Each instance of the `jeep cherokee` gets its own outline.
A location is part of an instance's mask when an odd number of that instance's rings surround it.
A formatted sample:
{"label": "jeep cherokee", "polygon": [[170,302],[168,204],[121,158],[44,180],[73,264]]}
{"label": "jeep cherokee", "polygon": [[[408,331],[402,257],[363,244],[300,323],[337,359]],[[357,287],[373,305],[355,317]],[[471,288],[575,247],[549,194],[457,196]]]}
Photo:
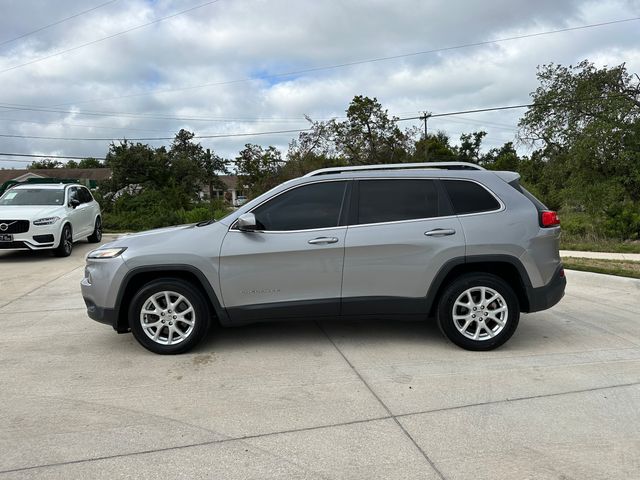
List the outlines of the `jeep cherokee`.
{"label": "jeep cherokee", "polygon": [[563,297],[566,282],[558,248],[560,232],[558,217],[520,185],[518,173],[487,171],[476,165],[459,162],[383,165],[321,169],[287,182],[250,201],[222,220],[155,230],[121,238],[89,253],[81,288],[90,318],[110,325],[119,333],[131,331],[140,344],[155,353],[172,354],[188,351],[204,337],[213,318],[225,327],[279,319],[363,318],[436,319],[443,333],[454,343],[469,350],[489,350],[500,346],[514,334],[521,313],[548,309]]}

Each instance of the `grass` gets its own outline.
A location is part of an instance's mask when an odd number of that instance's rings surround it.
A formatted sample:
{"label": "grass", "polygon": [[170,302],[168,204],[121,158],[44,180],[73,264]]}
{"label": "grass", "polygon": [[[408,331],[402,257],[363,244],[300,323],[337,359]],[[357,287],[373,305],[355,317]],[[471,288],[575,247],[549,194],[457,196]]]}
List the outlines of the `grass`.
{"label": "grass", "polygon": [[586,251],[621,253],[640,253],[640,241],[623,241],[610,239],[596,238],[591,238],[569,235],[563,232],[560,241],[560,248],[563,250]]}
{"label": "grass", "polygon": [[636,261],[618,260],[609,260],[585,258],[563,257],[562,260],[564,267],[567,269],[592,272],[625,277],[636,278],[640,279],[640,262]]}

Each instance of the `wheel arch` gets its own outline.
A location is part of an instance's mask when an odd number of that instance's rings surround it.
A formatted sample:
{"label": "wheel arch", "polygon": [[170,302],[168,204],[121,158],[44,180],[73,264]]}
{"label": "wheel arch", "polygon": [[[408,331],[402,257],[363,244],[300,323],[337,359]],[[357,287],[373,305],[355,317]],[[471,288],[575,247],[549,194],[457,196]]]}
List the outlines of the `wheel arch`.
{"label": "wheel arch", "polygon": [[436,312],[438,301],[443,292],[454,279],[466,273],[487,273],[496,275],[506,281],[513,289],[518,299],[521,311],[526,312],[530,310],[529,291],[532,289],[530,279],[523,264],[515,257],[508,255],[479,255],[453,259],[447,262],[438,272],[427,293],[427,305],[429,316],[434,316]]}
{"label": "wheel arch", "polygon": [[58,245],[62,238],[62,235],[66,226],[68,226],[71,230],[72,241],[73,241],[74,229],[71,221],[68,217],[64,217],[61,222],[58,234]]}
{"label": "wheel arch", "polygon": [[128,272],[122,280],[116,299],[115,309],[117,313],[115,328],[120,334],[129,331],[128,316],[129,305],[135,294],[143,285],[157,279],[167,278],[180,279],[188,282],[202,293],[211,311],[221,324],[228,324],[228,317],[226,311],[221,305],[213,288],[205,275],[198,269],[190,265],[155,265],[135,268]]}

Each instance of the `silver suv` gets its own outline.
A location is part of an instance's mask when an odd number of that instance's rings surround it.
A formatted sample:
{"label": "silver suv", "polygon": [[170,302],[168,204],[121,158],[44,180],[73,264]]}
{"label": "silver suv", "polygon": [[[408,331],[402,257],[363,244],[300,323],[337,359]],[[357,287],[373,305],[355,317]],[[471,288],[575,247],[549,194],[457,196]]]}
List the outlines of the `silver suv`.
{"label": "silver suv", "polygon": [[285,319],[360,318],[436,319],[443,333],[454,343],[469,350],[490,350],[503,344],[515,332],[521,311],[532,312],[550,308],[562,298],[566,283],[558,249],[560,230],[558,217],[521,186],[518,173],[487,171],[471,163],[440,163],[384,165],[322,169],[285,183],[242,206],[222,220],[156,230],[121,238],[90,253],[81,286],[89,317],[112,326],[118,333],[132,332],[140,344],[154,352],[164,354],[184,353],[205,337],[213,318],[224,326]]}

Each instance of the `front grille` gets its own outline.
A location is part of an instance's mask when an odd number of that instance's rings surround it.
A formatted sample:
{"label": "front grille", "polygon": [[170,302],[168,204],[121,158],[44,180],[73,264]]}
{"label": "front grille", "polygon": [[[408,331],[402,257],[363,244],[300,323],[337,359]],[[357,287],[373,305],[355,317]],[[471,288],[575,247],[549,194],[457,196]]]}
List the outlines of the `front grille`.
{"label": "front grille", "polygon": [[11,242],[0,242],[0,250],[7,249],[28,249],[28,248],[25,242],[19,241],[15,241]]}
{"label": "front grille", "polygon": [[0,234],[15,234],[28,232],[30,222],[27,220],[0,220]]}

